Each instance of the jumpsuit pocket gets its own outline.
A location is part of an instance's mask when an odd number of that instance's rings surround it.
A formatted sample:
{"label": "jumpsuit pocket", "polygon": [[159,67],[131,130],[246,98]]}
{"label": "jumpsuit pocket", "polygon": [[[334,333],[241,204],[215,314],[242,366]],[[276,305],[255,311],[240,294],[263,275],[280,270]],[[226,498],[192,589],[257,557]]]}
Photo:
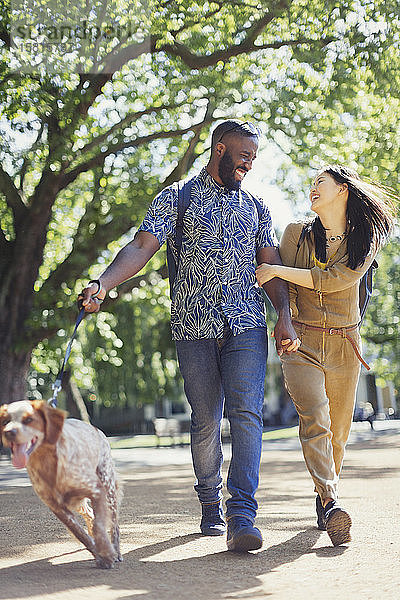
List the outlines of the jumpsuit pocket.
{"label": "jumpsuit pocket", "polygon": [[304,332],[305,328],[300,324],[297,324],[293,323],[293,326],[296,332],[297,335],[302,345],[304,337]]}

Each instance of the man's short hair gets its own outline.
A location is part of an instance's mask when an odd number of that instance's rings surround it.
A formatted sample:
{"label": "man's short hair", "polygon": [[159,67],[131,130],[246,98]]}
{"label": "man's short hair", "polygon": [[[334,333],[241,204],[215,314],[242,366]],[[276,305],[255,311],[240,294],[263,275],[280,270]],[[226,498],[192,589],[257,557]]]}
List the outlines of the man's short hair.
{"label": "man's short hair", "polygon": [[213,150],[217,143],[221,142],[223,137],[227,134],[231,134],[238,135],[246,137],[252,137],[254,136],[259,137],[261,132],[260,132],[259,128],[252,123],[248,121],[244,122],[236,120],[226,120],[219,124],[214,130],[212,134],[211,147]]}

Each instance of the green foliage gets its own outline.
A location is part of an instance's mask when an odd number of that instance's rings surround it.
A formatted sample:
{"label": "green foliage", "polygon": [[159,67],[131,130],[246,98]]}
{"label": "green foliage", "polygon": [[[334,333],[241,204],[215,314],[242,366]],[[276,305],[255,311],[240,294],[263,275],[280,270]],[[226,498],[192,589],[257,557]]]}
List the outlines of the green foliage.
{"label": "green foliage", "polygon": [[383,387],[388,380],[393,382],[396,389],[400,390],[400,376],[398,366],[400,362],[400,329],[399,324],[400,316],[400,287],[399,283],[400,277],[400,240],[398,236],[378,256],[379,266],[375,278],[375,288],[362,330],[367,353],[372,359],[373,368],[378,377],[377,383]]}
{"label": "green foliage", "polygon": [[[399,2],[360,0],[310,0],[198,2],[188,0],[153,2],[129,2],[119,14],[122,23],[131,22],[133,35],[124,39],[109,38],[82,50],[81,72],[62,66],[63,56],[55,46],[52,58],[29,71],[23,57],[7,49],[9,8],[4,2],[0,10],[0,129],[4,137],[0,152],[1,293],[0,304],[6,333],[0,353],[34,350],[32,363],[39,385],[47,385],[56,371],[76,314],[75,299],[87,278],[97,277],[116,252],[132,236],[153,196],[164,186],[205,163],[208,136],[212,123],[220,118],[235,117],[259,121],[268,143],[278,146],[289,158],[280,183],[299,200],[313,168],[325,161],[348,162],[358,166],[362,172],[396,188],[399,183]],[[74,374],[83,388],[98,391],[103,402],[129,405],[179,393],[168,323],[168,307],[161,255],[146,267],[143,276],[121,289],[119,302],[109,303],[104,314],[83,323],[72,358]],[[98,3],[96,10],[105,8],[110,24],[117,20],[116,2]],[[64,3],[71,21],[79,7],[80,0]],[[48,3],[32,0],[30,11]],[[370,344],[375,341],[368,321]],[[387,289],[382,281],[382,299]]]}
{"label": "green foliage", "polygon": [[136,288],[118,304],[118,309],[113,313],[102,313],[86,330],[87,342],[84,346],[85,355],[91,364],[96,364],[96,382],[105,406],[115,405],[125,407],[135,405],[139,407],[144,403],[152,403],[156,400],[177,397],[181,393],[174,349],[171,344],[169,313],[168,285],[154,273],[147,286]]}

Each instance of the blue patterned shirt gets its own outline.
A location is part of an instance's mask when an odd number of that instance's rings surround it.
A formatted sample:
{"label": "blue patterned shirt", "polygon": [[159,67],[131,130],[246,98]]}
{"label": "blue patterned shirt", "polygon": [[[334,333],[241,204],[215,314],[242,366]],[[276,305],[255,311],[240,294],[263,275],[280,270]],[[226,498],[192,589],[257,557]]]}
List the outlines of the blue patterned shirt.
{"label": "blue patterned shirt", "polygon": [[[225,322],[236,336],[248,329],[266,325],[263,295],[256,282],[255,273],[255,261],[257,249],[278,245],[269,210],[262,200],[256,199],[261,207],[261,219],[253,197],[244,190],[230,190],[218,184],[204,168],[193,181],[190,204],[185,213],[179,266],[172,292],[171,323],[173,340],[187,339],[218,338],[222,336]],[[154,234],[161,247],[167,238],[175,255],[175,227],[177,216],[177,184],[166,188],[153,200],[139,229]]]}

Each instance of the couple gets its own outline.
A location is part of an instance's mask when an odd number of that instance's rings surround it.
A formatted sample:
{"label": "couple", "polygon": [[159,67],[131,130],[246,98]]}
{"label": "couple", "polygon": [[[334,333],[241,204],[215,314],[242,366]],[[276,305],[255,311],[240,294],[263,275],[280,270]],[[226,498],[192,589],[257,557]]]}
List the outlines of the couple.
{"label": "couple", "polygon": [[[186,395],[191,407],[191,446],[197,491],[202,511],[200,530],[205,535],[224,535],[227,529],[227,549],[240,553],[262,547],[262,533],[253,525],[258,507],[255,496],[258,485],[263,426],[262,413],[267,354],[267,337],[263,298],[257,283],[264,288],[278,315],[274,331],[277,352],[282,360],[285,382],[299,414],[301,442],[306,463],[315,484],[318,527],[327,530],[334,546],[350,541],[351,516],[337,504],[337,483],[351,422],[360,366],[354,347],[360,348],[358,298],[358,283],[391,229],[392,219],[387,196],[378,187],[365,183],[352,171],[344,167],[330,166],[319,173],[311,189],[311,208],[318,215],[311,223],[289,225],[285,230],[279,250],[267,205],[240,188],[257,155],[260,131],[250,123],[229,120],[221,123],[213,130],[210,161],[192,182],[190,203],[185,213],[179,265],[172,291],[171,325]],[[176,257],[177,184],[165,189],[154,199],[133,241],[124,247],[98,280],[90,282],[79,296],[87,312],[97,312],[109,289],[136,275],[167,239]],[[232,446],[232,455],[227,480],[228,496],[225,517],[222,508],[222,456],[220,428],[224,407],[230,423]]]}

